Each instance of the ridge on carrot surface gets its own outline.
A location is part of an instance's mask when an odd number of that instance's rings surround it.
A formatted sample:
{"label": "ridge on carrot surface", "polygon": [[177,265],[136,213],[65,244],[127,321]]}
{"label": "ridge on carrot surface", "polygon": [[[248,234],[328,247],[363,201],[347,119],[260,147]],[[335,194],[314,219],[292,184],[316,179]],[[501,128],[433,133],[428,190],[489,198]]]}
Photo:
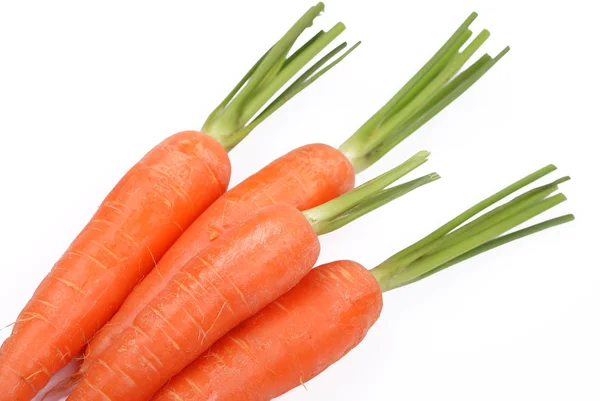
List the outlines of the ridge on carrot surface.
{"label": "ridge on carrot surface", "polygon": [[302,212],[290,205],[281,204],[259,209],[232,229],[225,232],[192,258],[168,280],[163,278],[164,286],[140,311],[131,325],[124,330],[86,371],[70,396],[68,401],[145,401],[228,331],[288,291],[308,273],[316,261],[320,248],[317,235],[332,231],[409,192],[438,179],[438,175],[434,173],[394,186],[390,186],[426,161],[428,152],[420,152],[412,158],[350,192],[314,209]]}
{"label": "ridge on carrot surface", "polygon": [[493,58],[486,53],[464,71],[460,71],[474,54],[490,36],[489,31],[484,30],[467,45],[464,50],[459,51],[468,41],[472,34],[469,27],[478,15],[473,12],[440,49],[390,100],[367,121],[346,141],[339,148],[351,162],[356,173],[364,170],[381,158],[394,147],[427,122],[467,90],[490,69],[510,50],[507,46],[500,54]]}
{"label": "ridge on carrot surface", "polygon": [[[265,54],[207,119],[204,126],[206,132],[186,131],[172,135],[152,149],[124,176],[107,197],[89,223],[80,233],[43,281],[16,320],[11,336],[3,343],[0,352],[0,401],[29,400],[48,383],[51,376],[67,364],[117,311],[134,286],[139,283],[183,233],[228,187],[232,168],[227,153],[272,113],[344,59],[357,45],[344,53],[344,42],[313,62],[315,58],[345,30],[340,22],[327,32],[319,32],[290,56],[290,50],[325,7],[320,3],[313,7]],[[306,65],[307,72],[299,74]]]}
{"label": "ridge on carrot surface", "polygon": [[532,189],[508,202],[485,212],[503,199],[553,171],[555,167],[550,165],[529,175],[470,208],[420,240],[389,258],[370,271],[356,262],[342,260],[326,264],[313,269],[290,291],[221,338],[206,352],[172,379],[150,401],[268,401],[306,383],[345,355],[361,342],[380,315],[383,305],[382,293],[415,282],[456,264],[508,243],[573,220],[574,215],[564,215],[512,232],[507,232],[557,205],[566,199],[563,194],[552,195],[568,177],[561,178],[551,183]]}

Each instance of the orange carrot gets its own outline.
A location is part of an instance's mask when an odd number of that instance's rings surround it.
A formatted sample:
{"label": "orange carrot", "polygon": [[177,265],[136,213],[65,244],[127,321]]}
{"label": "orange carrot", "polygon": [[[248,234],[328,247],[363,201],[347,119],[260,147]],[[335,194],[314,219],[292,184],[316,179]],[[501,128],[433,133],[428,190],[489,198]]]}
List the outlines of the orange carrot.
{"label": "orange carrot", "polygon": [[388,185],[423,162],[408,161],[349,193],[326,204],[302,213],[292,206],[280,204],[260,209],[237,226],[224,232],[181,268],[162,289],[139,313],[135,319],[89,368],[68,400],[79,401],[109,400],[116,401],[145,401],[173,376],[178,373],[227,332],[296,285],[309,271],[317,260],[319,249],[317,234],[331,231],[420,186],[439,178],[435,174],[422,177],[405,184],[386,189]]}
{"label": "orange carrot", "polygon": [[342,60],[355,47],[333,60],[346,47],[345,42],[320,59],[263,109],[279,90],[338,36],[345,28],[340,22],[329,31],[319,33],[292,55],[290,50],[300,36],[323,10],[323,3],[313,7],[264,55],[225,99],[208,117],[201,132],[187,131],[171,136],[153,149],[125,175],[104,201],[97,212],[43,281],[16,321],[13,331],[0,350],[0,401],[29,401],[49,380],[52,375],[67,364],[72,357],[79,353],[91,337],[112,317],[131,290],[156,264],[167,250],[193,221],[227,189],[231,168],[227,153],[268,116]]}
{"label": "orange carrot", "polygon": [[180,373],[153,397],[151,401],[267,401],[309,381],[360,343],[379,316],[383,305],[382,294],[377,282],[369,271],[357,263],[349,261],[338,261],[315,268],[294,288],[222,338],[202,356]]}
{"label": "orange carrot", "polygon": [[363,170],[375,162],[394,146],[424,124],[465,91],[499,60],[504,53],[494,59],[486,55],[466,71],[454,77],[458,70],[487,37],[484,31],[464,52],[458,53],[458,49],[466,42],[470,34],[468,27],[476,16],[472,14],[442,48],[401,90],[338,149],[322,144],[312,144],[298,148],[279,158],[226,193],[198,218],[165,255],[164,261],[137,286],[111,321],[95,336],[87,350],[82,372],[86,371],[118,336],[124,330],[129,327],[137,315],[164,287],[168,281],[193,257],[223,232],[260,207],[277,204],[289,204],[302,211],[326,202],[350,190],[354,185],[355,173]]}
{"label": "orange carrot", "polygon": [[0,348],[0,400],[30,400],[48,381],[51,375],[63,367],[78,353],[88,340],[115,312],[132,288],[155,264],[168,248],[197,216],[226,190],[230,174],[230,166],[226,152],[216,140],[202,133],[191,131],[173,135],[151,151],[125,175],[104,201],[92,219],[74,241],[42,282],[17,319],[11,335]]}
{"label": "orange carrot", "polygon": [[153,401],[267,401],[309,381],[345,355],[361,342],[380,315],[382,307],[382,292],[414,282],[459,262],[506,243],[573,219],[572,215],[556,218],[504,236],[498,236],[564,200],[562,194],[546,198],[562,180],[533,190],[463,226],[452,231],[475,214],[523,186],[549,172],[550,167],[529,176],[477,205],[415,244],[393,256],[371,271],[352,261],[338,261],[315,268],[293,289],[230,332],[174,378],[150,400]]}
{"label": "orange carrot", "polygon": [[339,151],[326,145],[309,145],[300,148],[280,158],[229,191],[220,198],[198,218],[172,246],[159,263],[141,283],[135,287],[114,317],[95,336],[88,347],[82,368],[82,373],[88,369],[118,336],[121,332],[131,325],[138,313],[161,291],[168,285],[168,281],[190,260],[197,255],[214,240],[249,214],[262,207],[279,203],[292,205],[299,210],[307,210],[347,192],[354,186],[354,176],[351,165]]}

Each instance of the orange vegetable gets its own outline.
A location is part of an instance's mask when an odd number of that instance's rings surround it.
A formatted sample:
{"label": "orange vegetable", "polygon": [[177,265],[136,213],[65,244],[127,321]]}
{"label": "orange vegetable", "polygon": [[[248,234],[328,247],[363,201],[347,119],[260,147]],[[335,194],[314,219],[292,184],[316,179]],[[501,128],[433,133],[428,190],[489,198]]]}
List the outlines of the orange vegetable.
{"label": "orange vegetable", "polygon": [[91,337],[115,312],[136,283],[154,266],[156,262],[197,216],[226,190],[230,175],[230,166],[226,152],[216,140],[200,132],[188,131],[170,137],[151,151],[125,175],[104,201],[96,213],[42,282],[17,319],[10,337],[5,341],[0,350],[0,400],[30,400],[48,381],[51,375],[66,365],[82,348]]}
{"label": "orange vegetable", "polygon": [[162,263],[137,286],[111,321],[95,336],[87,350],[82,372],[86,371],[118,336],[124,330],[129,327],[139,312],[156,296],[179,269],[219,235],[259,208],[269,205],[284,204],[292,205],[302,211],[326,202],[350,190],[354,185],[355,173],[362,171],[381,158],[386,152],[424,124],[465,91],[499,60],[504,53],[493,59],[486,54],[462,74],[455,75],[487,37],[486,30],[462,52],[458,54],[458,49],[467,41],[471,33],[467,28],[475,17],[474,13],[452,36],[437,54],[386,104],[337,150],[325,144],[307,145],[294,150],[273,162],[226,193],[198,218],[166,254]]}
{"label": "orange vegetable", "polygon": [[379,317],[382,307],[382,292],[414,282],[462,261],[511,241],[573,219],[572,214],[557,218],[502,236],[503,233],[563,201],[562,194],[547,198],[563,180],[535,189],[459,228],[460,225],[487,207],[552,170],[549,166],[509,187],[470,209],[420,241],[393,256],[371,271],[352,261],[338,261],[315,268],[290,291],[227,334],[173,379],[153,397],[150,401],[268,401],[310,380],[340,359],[361,342],[370,328]]}
{"label": "orange vegetable", "polygon": [[259,208],[279,203],[291,205],[300,210],[306,210],[326,202],[350,190],[354,185],[354,175],[351,165],[339,151],[326,145],[309,145],[297,149],[278,159],[223,195],[196,220],[175,243],[160,261],[156,268],[139,284],[133,290],[114,317],[106,324],[90,342],[82,368],[83,373],[113,343],[121,332],[131,325],[138,313],[161,291],[168,285],[169,281],[187,262],[195,257],[215,239]]}
{"label": "orange vegetable", "polygon": [[278,205],[260,211],[231,231],[226,233],[183,267],[154,299],[141,311],[132,324],[92,367],[69,398],[71,400],[146,400],[175,374],[192,361],[215,341],[246,318],[253,315],[272,300],[286,292],[312,268],[319,254],[319,240],[304,216],[291,206]]}
{"label": "orange vegetable", "polygon": [[294,288],[222,338],[201,357],[181,372],[153,397],[151,401],[267,401],[309,381],[360,343],[379,316],[383,306],[382,295],[377,282],[369,271],[357,263],[349,261],[338,261],[315,268]]}
{"label": "orange vegetable", "polygon": [[173,376],[179,372],[227,332],[289,290],[305,276],[316,262],[319,252],[319,244],[316,234],[333,230],[422,185],[437,179],[437,175],[429,175],[389,189],[383,188],[423,162],[423,153],[417,157],[345,195],[326,204],[302,213],[292,206],[280,204],[260,209],[235,227],[224,232],[179,269],[165,285],[161,284],[161,290],[138,314],[134,320],[99,357],[89,368],[69,398],[72,401],[110,400],[115,401],[145,401]]}
{"label": "orange vegetable", "polygon": [[272,113],[342,60],[355,46],[323,68],[347,45],[341,44],[316,62],[267,106],[263,108],[280,89],[346,28],[340,22],[327,32],[322,31],[293,54],[289,52],[300,36],[323,10],[323,3],[313,7],[264,55],[225,99],[208,117],[201,132],[187,131],[171,136],[152,150],[129,171],[103,202],[99,210],[46,277],[16,321],[12,334],[0,348],[0,401],[28,401],[46,385],[52,375],[67,364],[114,314],[135,285],[153,268],[167,250],[198,216],[228,188],[231,168],[227,153]]}

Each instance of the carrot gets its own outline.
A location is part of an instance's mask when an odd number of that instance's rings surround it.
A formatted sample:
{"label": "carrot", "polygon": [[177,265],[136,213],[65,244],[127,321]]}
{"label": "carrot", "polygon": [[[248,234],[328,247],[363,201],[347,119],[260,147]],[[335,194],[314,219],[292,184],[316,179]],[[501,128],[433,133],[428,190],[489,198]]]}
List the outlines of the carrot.
{"label": "carrot", "polygon": [[233,401],[270,400],[299,385],[303,385],[335,361],[340,359],[360,342],[379,316],[383,305],[378,284],[368,270],[352,261],[338,261],[316,267],[294,288],[222,338],[204,354],[175,377],[153,397],[151,401],[174,401],[229,400]]}
{"label": "carrot", "polygon": [[380,315],[383,304],[382,292],[409,284],[462,261],[511,241],[572,220],[572,215],[563,216],[505,235],[503,233],[565,200],[561,194],[547,198],[563,180],[532,190],[460,227],[468,219],[513,192],[546,174],[555,167],[550,166],[527,177],[475,206],[423,239],[395,255],[370,271],[356,262],[345,260],[333,262],[313,269],[297,286],[223,337],[192,364],[175,377],[153,397],[150,401],[265,401],[276,397],[310,380],[340,359],[361,342]]}
{"label": "carrot", "polygon": [[133,322],[87,371],[69,398],[70,401],[110,400],[115,401],[146,401],[172,377],[183,369],[228,331],[288,291],[306,275],[316,262],[320,249],[317,235],[337,229],[378,207],[420,186],[436,180],[439,176],[431,174],[391,188],[384,188],[423,162],[425,154],[419,154],[414,158],[347,194],[303,213],[289,205],[280,204],[261,209],[235,227],[225,232],[179,270],[156,297],[143,308]]}
{"label": "carrot", "polygon": [[142,308],[162,290],[168,281],[192,258],[213,240],[258,208],[279,203],[292,205],[302,211],[316,206],[347,192],[354,186],[355,174],[369,167],[394,146],[410,135],[463,93],[499,60],[508,49],[495,58],[485,55],[461,74],[455,75],[488,36],[486,30],[462,52],[458,54],[458,49],[465,44],[471,33],[467,28],[477,15],[472,14],[422,69],[384,106],[341,146],[339,150],[324,144],[311,144],[296,149],[276,160],[223,195],[196,220],[164,256],[164,261],[145,278],[133,291],[113,318],[91,341],[81,371],[85,372],[104,351],[133,321]]}
{"label": "carrot", "polygon": [[290,50],[300,36],[323,10],[324,4],[320,3],[308,11],[256,64],[226,98],[208,117],[201,132],[187,131],[173,135],[155,147],[125,175],[104,201],[97,212],[43,281],[17,319],[11,335],[0,348],[0,401],[30,400],[48,381],[51,375],[63,367],[114,314],[131,290],[156,264],[167,250],[190,224],[227,189],[231,168],[227,153],[268,116],[342,60],[354,47],[335,59],[347,44],[338,46],[316,62],[268,105],[269,100],[293,77],[346,28],[340,22],[327,32],[320,32],[292,55]]}
{"label": "carrot", "polygon": [[228,192],[220,198],[191,225],[165,255],[158,264],[142,282],[136,286],[115,315],[97,334],[89,344],[81,371],[85,372],[132,322],[141,310],[168,284],[168,280],[174,276],[186,263],[197,255],[214,240],[248,215],[259,208],[279,203],[292,205],[301,210],[309,209],[346,192],[354,186],[354,176],[350,164],[338,151],[325,145],[319,146],[312,145],[298,149],[291,155],[282,157]]}

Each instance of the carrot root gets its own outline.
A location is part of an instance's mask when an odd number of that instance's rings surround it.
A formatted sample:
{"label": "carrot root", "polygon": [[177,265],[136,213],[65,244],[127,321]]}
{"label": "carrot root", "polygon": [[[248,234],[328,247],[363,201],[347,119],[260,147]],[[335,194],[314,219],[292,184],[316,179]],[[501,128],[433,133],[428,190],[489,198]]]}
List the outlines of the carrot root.
{"label": "carrot root", "polygon": [[301,211],[313,208],[346,193],[354,187],[355,178],[352,167],[344,155],[334,148],[323,144],[311,144],[295,149],[274,161],[227,192],[212,204],[186,231],[173,245],[143,281],[136,286],[115,315],[92,339],[87,349],[87,357],[82,367],[84,373],[116,339],[126,328],[131,326],[136,316],[168,283],[182,267],[223,234],[234,227],[258,209],[279,204],[288,204]]}
{"label": "carrot root", "polygon": [[187,131],[169,137],[146,154],[120,181],[103,202],[91,220],[73,242],[39,286],[17,319],[10,336],[0,347],[0,400],[29,400],[48,383],[49,379],[79,353],[88,341],[113,315],[134,286],[155,266],[156,262],[194,220],[226,190],[230,175],[230,164],[226,152],[216,140],[199,132]]}
{"label": "carrot root", "polygon": [[69,397],[69,401],[104,401],[109,398],[113,401],[146,401],[171,378],[199,356],[217,340],[237,325],[289,290],[308,273],[316,261],[319,253],[319,244],[316,234],[301,212],[289,205],[276,205],[258,211],[235,228],[224,233],[195,258],[188,263],[171,279],[169,283],[138,315],[134,321],[102,355],[96,364],[91,365],[84,378]]}
{"label": "carrot root", "polygon": [[227,401],[231,400],[268,401],[298,386],[303,385],[352,350],[363,338],[379,316],[383,305],[381,292],[377,283],[369,271],[357,263],[349,261],[337,261],[313,269],[298,285],[250,319],[233,330],[220,340],[208,351],[174,378],[150,400],[153,401]]}

